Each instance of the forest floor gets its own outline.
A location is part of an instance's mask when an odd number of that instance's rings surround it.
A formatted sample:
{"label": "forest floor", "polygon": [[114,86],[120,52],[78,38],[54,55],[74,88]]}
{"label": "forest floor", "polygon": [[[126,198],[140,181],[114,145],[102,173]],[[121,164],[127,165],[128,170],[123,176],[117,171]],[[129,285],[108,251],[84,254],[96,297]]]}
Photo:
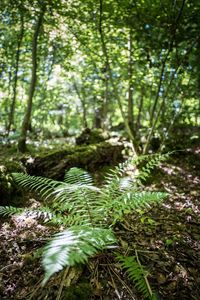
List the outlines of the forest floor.
{"label": "forest floor", "polygon": [[[157,291],[158,299],[169,300],[184,299],[199,300],[200,298],[200,188],[200,147],[196,146],[171,156],[168,161],[163,163],[153,173],[145,189],[152,190],[167,191],[170,195],[161,205],[152,207],[144,213],[129,215],[124,222],[116,227],[116,234],[119,238],[121,246],[130,255],[137,255],[140,262],[149,272],[148,279],[150,285],[153,290]],[[12,217],[0,220],[0,299],[17,299],[38,300],[42,299],[55,300],[61,299],[78,300],[83,299],[87,300],[143,299],[121,269],[110,251],[98,255],[91,260],[89,264],[74,275],[72,270],[67,277],[65,271],[51,278],[43,289],[40,285],[44,273],[40,263],[40,258],[34,256],[35,250],[43,246],[54,229],[40,224],[32,218]],[[28,200],[31,206],[37,205],[37,201],[33,198]],[[68,280],[75,282],[71,289],[66,287]],[[62,293],[59,298],[59,289],[62,285]]]}

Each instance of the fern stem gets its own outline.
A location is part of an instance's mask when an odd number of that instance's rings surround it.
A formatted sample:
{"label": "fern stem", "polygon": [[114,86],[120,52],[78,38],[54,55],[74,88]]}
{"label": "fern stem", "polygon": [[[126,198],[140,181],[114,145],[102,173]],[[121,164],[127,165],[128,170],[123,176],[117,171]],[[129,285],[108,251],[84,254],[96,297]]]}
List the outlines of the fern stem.
{"label": "fern stem", "polygon": [[88,204],[87,200],[85,196],[85,192],[84,195],[84,197],[83,195],[86,204],[89,217],[91,224],[94,229],[95,225],[93,221],[92,214],[90,210],[90,208]]}
{"label": "fern stem", "polygon": [[[147,278],[147,275],[144,275],[144,277],[146,284],[150,297],[152,297],[153,293],[150,286],[149,282]],[[142,266],[140,262],[137,250],[135,250],[135,253],[137,262],[141,268],[142,270]]]}
{"label": "fern stem", "polygon": [[119,275],[112,266],[113,265],[109,262],[108,266],[113,273],[121,283],[126,289],[129,294],[132,298],[132,300],[136,300],[136,298],[134,296],[132,291],[128,285],[124,282]]}

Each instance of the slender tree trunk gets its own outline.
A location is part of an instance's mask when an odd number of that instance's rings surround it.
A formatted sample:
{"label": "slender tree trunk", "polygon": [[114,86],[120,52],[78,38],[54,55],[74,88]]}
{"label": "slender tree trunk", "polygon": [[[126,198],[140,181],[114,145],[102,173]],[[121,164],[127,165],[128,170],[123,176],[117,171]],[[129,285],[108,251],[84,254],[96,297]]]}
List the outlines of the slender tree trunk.
{"label": "slender tree trunk", "polygon": [[122,116],[127,133],[132,143],[133,147],[133,152],[137,155],[139,152],[139,148],[136,139],[133,134],[131,130],[128,122],[126,113],[123,110],[123,106],[119,95],[117,91],[116,86],[113,80],[112,75],[111,67],[110,65],[109,58],[103,32],[102,27],[102,22],[103,4],[103,0],[100,0],[100,16],[99,29],[101,41],[102,49],[103,53],[107,63],[108,69],[108,74],[109,78],[113,91],[114,95],[116,99]]}
{"label": "slender tree trunk", "polygon": [[109,84],[109,63],[106,46],[103,34],[102,24],[103,10],[103,0],[100,0],[100,11],[99,26],[99,30],[101,41],[104,62],[102,74],[103,89],[102,96],[101,106],[99,109],[100,116],[101,120],[101,128],[106,129],[108,126],[107,113],[108,115],[108,104]]}
{"label": "slender tree trunk", "polygon": [[133,57],[132,59],[133,53],[132,35],[132,29],[130,29],[129,34],[129,38],[128,45],[129,53],[128,70],[129,83],[128,88],[128,120],[129,126],[132,132],[134,133],[134,113],[133,106],[134,108],[133,93],[133,86],[132,82],[133,68]]}
{"label": "slender tree trunk", "polygon": [[16,102],[17,90],[18,74],[20,55],[20,51],[23,38],[24,34],[24,21],[23,14],[21,14],[21,25],[20,32],[18,38],[17,49],[16,53],[15,70],[14,75],[13,92],[13,96],[10,109],[8,123],[7,132],[8,137],[10,132],[11,127],[14,123],[14,117]]}
{"label": "slender tree trunk", "polygon": [[18,142],[18,147],[19,151],[23,153],[24,152],[26,151],[26,144],[27,134],[29,127],[31,119],[32,106],[32,102],[35,90],[36,83],[37,77],[37,53],[38,39],[40,31],[43,21],[43,19],[45,11],[45,6],[41,7],[41,11],[37,21],[35,27],[32,45],[32,72],[31,81],[30,85],[28,98],[26,111],[25,114],[22,125],[21,131],[21,135]]}
{"label": "slender tree trunk", "polygon": [[200,125],[200,97],[200,68],[199,63],[200,53],[199,55],[200,47],[200,39],[198,39],[197,46],[198,52],[196,60],[197,68],[197,93],[199,100],[198,107],[196,109],[195,117],[195,121],[197,126]]}
{"label": "slender tree trunk", "polygon": [[142,93],[139,104],[139,109],[137,117],[136,126],[136,130],[138,131],[140,127],[141,123],[141,116],[143,108],[144,98],[144,97],[143,93]]}
{"label": "slender tree trunk", "polygon": [[108,66],[107,61],[105,61],[105,66],[103,74],[103,83],[104,89],[102,95],[102,106],[100,110],[101,110],[101,128],[104,130],[106,130],[108,126],[108,117],[107,119],[108,111],[108,103],[109,87],[109,83]]}
{"label": "slender tree trunk", "polygon": [[[8,91],[8,94],[7,99],[10,99],[11,98],[12,88],[12,68],[9,68],[8,73],[8,89],[7,87]],[[5,130],[7,130],[8,126],[8,121],[9,121],[6,117],[5,120]],[[5,110],[6,114],[9,114],[9,109],[6,105]]]}
{"label": "slender tree trunk", "polygon": [[80,91],[76,83],[75,78],[74,81],[74,87],[77,94],[81,102],[83,113],[83,120],[82,118],[83,122],[83,128],[87,128],[88,127],[87,118],[86,105],[85,96],[85,92],[83,87],[82,90],[83,91]]}
{"label": "slender tree trunk", "polygon": [[[171,34],[171,39],[168,50],[163,61],[162,60],[162,65],[160,75],[157,92],[153,105],[150,116],[150,131],[147,137],[147,141],[143,150],[143,154],[147,154],[148,152],[149,147],[151,139],[155,129],[160,116],[165,99],[168,92],[169,91],[165,92],[165,96],[162,96],[162,100],[160,105],[156,111],[156,107],[157,108],[160,96],[160,92],[164,77],[164,75],[166,64],[170,54],[173,50],[176,33],[181,16],[183,12],[184,7],[186,0],[182,0],[182,3],[178,14],[175,20],[173,28]],[[171,84],[172,80],[171,80],[169,86],[168,84],[168,88]]]}

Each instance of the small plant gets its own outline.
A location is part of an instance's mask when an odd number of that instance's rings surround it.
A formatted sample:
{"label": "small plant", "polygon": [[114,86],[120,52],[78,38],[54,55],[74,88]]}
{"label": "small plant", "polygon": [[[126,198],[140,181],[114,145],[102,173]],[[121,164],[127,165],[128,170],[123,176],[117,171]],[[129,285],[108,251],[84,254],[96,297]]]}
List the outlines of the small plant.
{"label": "small plant", "polygon": [[[45,276],[43,282],[44,285],[52,275],[61,270],[66,266],[73,266],[80,263],[86,263],[89,257],[93,256],[98,252],[111,247],[118,242],[114,234],[113,227],[118,221],[123,221],[126,214],[130,213],[134,210],[147,207],[154,203],[162,201],[166,197],[167,193],[147,192],[137,190],[138,181],[133,178],[128,178],[124,183],[124,177],[130,164],[129,160],[114,169],[106,178],[105,184],[100,188],[95,186],[91,176],[84,170],[77,168],[71,168],[65,175],[64,182],[57,181],[41,177],[32,176],[20,173],[14,173],[13,177],[16,183],[22,187],[37,192],[44,200],[46,208],[32,210],[25,208],[24,213],[31,215],[52,223],[65,225],[69,228],[57,234],[56,234],[46,246],[43,253],[43,264],[45,271]],[[0,214],[6,215],[10,215],[17,212],[21,213],[23,209],[18,209],[11,207],[0,207]]]}
{"label": "small plant", "polygon": [[139,261],[137,256],[130,256],[124,257],[118,254],[117,258],[119,261],[122,267],[123,268],[127,270],[128,276],[133,282],[138,291],[141,292],[145,299],[156,300],[157,298],[155,294],[153,292],[148,281],[147,276],[149,275],[148,271],[146,271]]}

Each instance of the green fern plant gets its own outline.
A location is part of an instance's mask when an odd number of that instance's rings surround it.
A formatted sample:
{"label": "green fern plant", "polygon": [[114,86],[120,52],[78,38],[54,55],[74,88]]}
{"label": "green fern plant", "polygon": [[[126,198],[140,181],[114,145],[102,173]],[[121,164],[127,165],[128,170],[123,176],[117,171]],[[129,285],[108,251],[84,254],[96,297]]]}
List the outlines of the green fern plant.
{"label": "green fern plant", "polygon": [[161,162],[165,161],[168,159],[172,152],[171,153],[161,154],[160,153],[156,154],[146,155],[142,155],[136,158],[135,163],[137,165],[142,165],[137,176],[136,177],[136,181],[138,185],[142,185],[142,182],[145,182],[150,175],[152,171],[155,167],[159,166]]}
{"label": "green fern plant", "polygon": [[[113,246],[116,242],[112,227],[119,221],[123,221],[124,216],[137,208],[143,208],[147,207],[153,203],[159,202],[166,197],[166,193],[162,193],[138,192],[136,182],[132,178],[128,178],[124,184],[124,175],[126,175],[127,169],[130,166],[131,160],[117,166],[106,178],[105,183],[101,188],[95,186],[91,176],[84,170],[77,168],[72,168],[66,172],[63,182],[53,180],[41,177],[32,176],[20,173],[14,173],[12,175],[16,183],[22,187],[37,192],[44,200],[44,202],[48,204],[48,208],[43,208],[43,212],[46,211],[46,215],[49,222],[65,225],[68,229],[54,236],[45,248],[43,255],[43,265],[45,270],[44,285],[49,277],[66,266],[72,266],[78,263],[82,263],[99,251]],[[11,207],[0,208],[0,214],[10,214],[14,213],[15,209]],[[42,209],[36,210],[28,210],[26,207],[25,211],[30,214],[35,214],[35,217],[40,217],[42,213]]]}
{"label": "green fern plant", "polygon": [[138,291],[142,294],[144,298],[152,300],[156,300],[157,298],[155,294],[152,290],[150,286],[147,278],[148,274],[149,274],[147,270],[145,270],[143,266],[137,261],[137,257],[133,256],[124,257],[118,254],[117,258],[119,261],[122,267],[123,268],[127,270],[128,276],[133,282]]}

